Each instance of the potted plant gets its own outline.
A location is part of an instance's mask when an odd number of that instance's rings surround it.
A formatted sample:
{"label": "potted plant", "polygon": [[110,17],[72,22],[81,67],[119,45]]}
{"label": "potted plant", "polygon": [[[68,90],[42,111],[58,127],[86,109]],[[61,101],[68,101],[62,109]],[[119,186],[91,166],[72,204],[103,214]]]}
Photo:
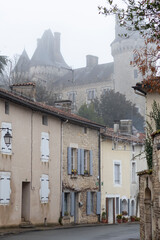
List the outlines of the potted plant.
{"label": "potted plant", "polygon": [[72,173],[73,175],[77,175],[77,169],[72,169]]}
{"label": "potted plant", "polygon": [[117,222],[120,223],[122,223],[122,214],[118,214],[116,218],[117,218]]}
{"label": "potted plant", "polygon": [[135,222],[136,216],[131,216],[130,218],[131,222]]}
{"label": "potted plant", "polygon": [[123,216],[122,219],[123,224],[124,223],[128,222],[128,218]]}
{"label": "potted plant", "polygon": [[65,213],[64,211],[64,216],[68,216],[69,214],[67,210]]}
{"label": "potted plant", "polygon": [[106,212],[102,212],[102,221],[103,223],[107,223],[106,214]]}
{"label": "potted plant", "polygon": [[88,175],[88,170],[84,170],[84,175]]}

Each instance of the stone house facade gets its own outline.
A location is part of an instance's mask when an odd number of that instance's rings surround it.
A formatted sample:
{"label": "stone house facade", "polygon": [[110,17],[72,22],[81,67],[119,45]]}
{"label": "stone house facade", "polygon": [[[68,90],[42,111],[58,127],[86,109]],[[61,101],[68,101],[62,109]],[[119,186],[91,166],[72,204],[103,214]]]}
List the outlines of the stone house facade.
{"label": "stone house facade", "polygon": [[[29,83],[24,84],[18,84],[13,86],[11,92],[0,88],[0,122],[1,126],[0,163],[0,226],[14,226],[22,224],[35,224],[37,225],[58,223],[63,208],[62,179],[63,181],[63,186],[67,186],[67,188],[78,192],[77,186],[89,191],[89,188],[95,192],[99,192],[99,187],[95,183],[95,175],[98,176],[97,166],[99,161],[98,154],[98,135],[101,126],[93,123],[88,120],[79,117],[70,113],[54,107],[48,106],[44,104],[35,102],[34,90],[35,84]],[[62,167],[62,159],[65,159],[64,163],[68,162],[66,152],[68,147],[71,147],[72,143],[78,144],[79,148],[87,149],[93,151],[92,164],[93,162],[92,175],[84,185],[82,183],[84,176],[78,176],[78,185],[72,186],[76,179],[73,179],[73,183],[68,183],[68,178],[71,182],[70,175],[66,175],[66,166]],[[12,143],[8,145],[5,144],[4,137],[8,131],[12,138]],[[82,135],[78,142],[78,136],[84,128],[88,129],[90,135]],[[96,212],[92,219],[88,217],[88,222],[98,221]],[[86,221],[86,216],[81,214],[79,222]],[[90,141],[92,143],[87,147],[84,139],[87,139],[87,145]],[[82,198],[82,194],[77,193],[76,197]],[[71,132],[74,136],[70,139],[68,139]],[[69,126],[70,131],[65,128]],[[32,101],[30,98],[32,92]],[[76,203],[79,204],[79,198]]]}
{"label": "stone house facade", "polygon": [[99,220],[100,212],[101,196],[99,182],[100,167],[99,162],[99,148],[100,134],[98,129],[93,129],[88,126],[77,126],[72,123],[64,122],[62,126],[63,130],[63,147],[62,180],[62,211],[63,223],[94,223]]}
{"label": "stone house facade", "polygon": [[105,212],[106,214],[108,223],[116,223],[116,216],[126,211],[126,217],[135,216],[139,216],[139,179],[136,174],[137,171],[144,170],[146,167],[146,160],[142,156],[144,141],[144,135],[140,134],[134,135],[129,134],[125,134],[120,131],[115,131],[112,129],[106,129],[106,132],[102,134],[101,145],[101,179],[102,183],[101,190],[101,213]]}

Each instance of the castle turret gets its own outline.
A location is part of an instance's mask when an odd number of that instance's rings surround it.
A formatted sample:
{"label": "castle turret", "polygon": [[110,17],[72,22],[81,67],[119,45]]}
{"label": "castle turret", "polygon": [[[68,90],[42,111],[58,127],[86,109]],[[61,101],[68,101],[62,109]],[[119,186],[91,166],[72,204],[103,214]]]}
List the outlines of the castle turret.
{"label": "castle turret", "polygon": [[[135,103],[137,107],[138,107],[141,114],[144,115],[145,108],[144,105],[144,99],[141,97],[135,94],[133,89],[132,88],[135,84],[137,82],[141,81],[142,79],[141,73],[139,73],[137,68],[131,66],[130,62],[134,60],[134,50],[137,49],[135,50],[141,49],[144,45],[144,41],[142,37],[140,36],[138,32],[130,32],[128,31],[123,27],[120,26],[116,18],[115,35],[115,39],[111,44],[111,49],[112,55],[114,59],[114,69],[115,87],[115,91],[121,93],[125,95],[127,100],[129,100],[133,103]],[[127,33],[127,38],[123,35]]]}

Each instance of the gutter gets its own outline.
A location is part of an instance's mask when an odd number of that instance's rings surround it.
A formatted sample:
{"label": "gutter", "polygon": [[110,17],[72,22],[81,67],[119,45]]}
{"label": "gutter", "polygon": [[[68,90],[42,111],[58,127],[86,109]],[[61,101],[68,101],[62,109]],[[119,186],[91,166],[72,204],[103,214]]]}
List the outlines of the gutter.
{"label": "gutter", "polygon": [[8,95],[7,93],[1,92],[0,93],[0,97],[1,97],[14,103],[22,105],[22,106],[27,107],[35,111],[39,111],[53,116],[57,117],[62,120],[65,121],[67,120],[74,123],[80,124],[80,123],[84,126],[88,126],[95,129],[105,128],[105,126],[94,123],[91,122],[91,123],[84,120],[84,121],[70,116],[66,116],[61,113],[57,112],[57,113],[48,109],[43,108],[43,106],[34,105],[34,103],[26,102],[28,101],[18,100],[16,97]]}

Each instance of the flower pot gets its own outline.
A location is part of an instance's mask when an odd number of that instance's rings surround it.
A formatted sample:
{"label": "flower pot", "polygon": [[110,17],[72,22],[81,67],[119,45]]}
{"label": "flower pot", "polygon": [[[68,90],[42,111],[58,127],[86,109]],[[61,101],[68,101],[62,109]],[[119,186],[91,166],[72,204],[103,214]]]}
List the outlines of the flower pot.
{"label": "flower pot", "polygon": [[108,223],[108,220],[106,219],[102,219],[102,223]]}
{"label": "flower pot", "polygon": [[117,219],[117,221],[119,224],[122,223],[122,219]]}

